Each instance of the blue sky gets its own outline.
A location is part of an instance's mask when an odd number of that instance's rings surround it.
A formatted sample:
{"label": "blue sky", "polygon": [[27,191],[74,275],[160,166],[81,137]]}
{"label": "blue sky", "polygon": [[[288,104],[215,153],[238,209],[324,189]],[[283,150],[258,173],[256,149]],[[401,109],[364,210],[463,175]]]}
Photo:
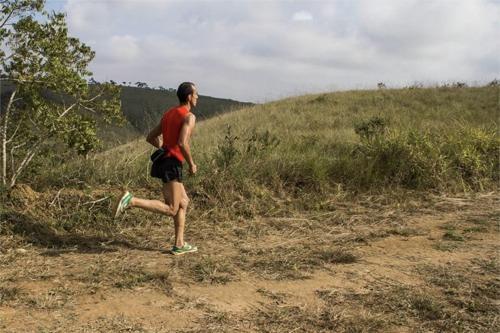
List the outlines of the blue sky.
{"label": "blue sky", "polygon": [[301,94],[350,89],[376,88],[376,82],[385,82],[388,87],[400,87],[414,83],[435,84],[453,81],[460,81],[484,83],[500,77],[500,2],[489,0],[361,0],[354,1],[230,0],[195,1],[143,0],[47,0],[47,8],[66,12],[70,33],[92,47],[97,52],[91,68],[97,80],[142,81],[152,86],[176,87],[181,81],[193,81],[197,84],[201,94],[247,101],[263,102]]}

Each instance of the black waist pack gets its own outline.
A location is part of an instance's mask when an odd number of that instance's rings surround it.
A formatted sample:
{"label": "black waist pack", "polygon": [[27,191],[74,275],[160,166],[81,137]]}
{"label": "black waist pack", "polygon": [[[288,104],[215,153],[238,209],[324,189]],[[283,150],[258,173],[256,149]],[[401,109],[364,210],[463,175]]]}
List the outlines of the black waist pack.
{"label": "black waist pack", "polygon": [[165,151],[163,147],[154,151],[150,158],[152,162],[155,162],[163,158],[165,154]]}

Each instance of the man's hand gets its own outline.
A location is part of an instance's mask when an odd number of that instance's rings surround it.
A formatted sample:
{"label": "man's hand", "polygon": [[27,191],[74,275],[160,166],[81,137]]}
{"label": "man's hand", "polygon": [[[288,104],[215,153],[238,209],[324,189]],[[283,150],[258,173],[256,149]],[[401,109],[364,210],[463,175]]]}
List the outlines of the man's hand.
{"label": "man's hand", "polygon": [[191,175],[195,175],[197,171],[197,167],[196,164],[192,163],[194,164],[190,164],[189,167],[189,172]]}
{"label": "man's hand", "polygon": [[160,137],[161,133],[162,135],[162,131],[161,120],[160,123],[155,126],[149,133],[147,136],[146,141],[152,145],[157,148],[160,148],[162,143],[161,144]]}

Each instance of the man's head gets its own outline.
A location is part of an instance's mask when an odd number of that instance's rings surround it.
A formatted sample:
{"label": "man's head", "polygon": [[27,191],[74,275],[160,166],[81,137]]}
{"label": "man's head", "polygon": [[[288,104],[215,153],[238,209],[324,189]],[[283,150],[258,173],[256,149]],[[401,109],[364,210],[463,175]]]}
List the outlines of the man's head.
{"label": "man's head", "polygon": [[177,96],[181,105],[190,105],[190,107],[195,107],[197,103],[198,95],[196,87],[193,82],[184,82],[179,85],[179,86],[177,90]]}

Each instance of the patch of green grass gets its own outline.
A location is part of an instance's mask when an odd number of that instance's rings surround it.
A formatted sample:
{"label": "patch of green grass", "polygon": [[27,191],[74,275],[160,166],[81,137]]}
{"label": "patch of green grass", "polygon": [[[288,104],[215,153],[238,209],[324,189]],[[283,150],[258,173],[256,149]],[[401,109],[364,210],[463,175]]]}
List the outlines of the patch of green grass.
{"label": "patch of green grass", "polygon": [[152,272],[145,269],[142,265],[133,263],[121,262],[116,262],[115,260],[98,257],[96,261],[87,267],[82,273],[78,274],[77,279],[89,285],[90,288],[94,290],[102,286],[109,286],[122,289],[129,289],[141,285],[147,284],[152,285],[161,290],[167,294],[171,293],[173,289],[171,281],[170,273],[161,271],[157,272]]}
{"label": "patch of green grass", "polygon": [[464,237],[457,232],[453,230],[450,230],[445,233],[444,232],[443,238],[444,240],[455,241],[464,241],[465,239]]}
{"label": "patch of green grass", "polygon": [[[375,291],[359,293],[323,290],[318,291],[317,294],[326,304],[326,308],[333,312],[348,309],[354,314],[350,321],[343,320],[344,325],[350,323],[342,332],[377,332],[384,329],[387,331],[390,326],[404,327],[412,331],[414,323],[417,322],[417,325],[433,326],[435,321],[443,320],[447,315],[447,311],[444,304],[427,289],[422,289],[418,291],[414,291],[411,287],[405,286],[392,286],[390,287],[374,288]],[[361,313],[365,313],[369,315],[357,323],[355,323],[357,316]]]}
{"label": "patch of green grass", "polygon": [[[495,303],[499,296],[500,284],[495,276],[477,272],[476,270],[454,264],[449,264],[444,266],[424,266],[418,269],[423,278],[435,286],[442,295],[440,302],[444,303],[448,309],[442,323],[442,327],[448,330],[453,329],[459,331],[466,331],[468,330],[490,332],[495,324],[493,319],[498,313]],[[425,310],[425,303],[423,309]]]}
{"label": "patch of green grass", "polygon": [[486,273],[491,273],[495,274],[500,275],[500,262],[498,257],[492,257],[485,259],[477,258],[473,260],[473,263],[479,265],[480,268]]}
{"label": "patch of green grass", "polygon": [[490,227],[494,227],[498,228],[500,225],[500,213],[495,211],[491,212],[484,212],[486,213],[471,216],[467,216],[464,221],[478,226]]}
{"label": "patch of green grass", "polygon": [[37,296],[31,296],[25,299],[25,303],[29,306],[37,309],[50,310],[60,309],[64,307],[67,303],[71,301],[72,291],[67,288],[55,288],[50,290]]}
{"label": "patch of green grass", "polygon": [[20,295],[21,293],[21,289],[17,287],[8,287],[0,286],[0,305],[2,305],[5,303],[16,300]]}
{"label": "patch of green grass", "polygon": [[304,279],[309,277],[316,263],[312,263],[308,255],[299,249],[295,248],[280,247],[272,248],[273,249],[261,249],[241,250],[242,254],[240,258],[239,266],[244,269],[255,273],[265,278],[278,280],[289,279]]}
{"label": "patch of green grass", "polygon": [[456,222],[447,222],[447,223],[440,225],[439,228],[444,230],[451,231],[455,231],[457,229],[458,225],[458,223]]}
{"label": "patch of green grass", "polygon": [[257,331],[270,333],[297,331],[303,332],[312,331],[320,332],[331,328],[330,318],[319,318],[306,309],[303,309],[297,306],[274,306],[264,306],[256,310],[255,313],[249,315],[249,317],[251,324]]}
{"label": "patch of green grass", "polygon": [[465,233],[486,233],[490,230],[486,227],[482,226],[477,226],[473,227],[466,228],[462,231]]}
{"label": "patch of green grass", "polygon": [[417,229],[413,228],[406,227],[403,227],[399,228],[394,228],[387,231],[389,234],[401,236],[405,237],[418,236],[423,234],[423,232]]}
{"label": "patch of green grass", "polygon": [[213,284],[225,284],[236,279],[234,272],[230,264],[224,260],[219,257],[219,258],[207,256],[204,256],[199,259],[190,258],[191,263],[189,266],[189,270],[193,278],[197,282],[207,282]]}
{"label": "patch of green grass", "polygon": [[359,312],[355,314],[348,315],[338,309],[334,309],[325,307],[318,314],[314,322],[316,327],[320,328],[322,332],[334,332],[357,333],[371,333],[388,331],[390,324],[386,317],[378,314],[374,314],[370,312]]}
{"label": "patch of green grass", "polygon": [[448,265],[444,266],[436,266],[426,265],[421,267],[417,270],[425,279],[434,285],[448,290],[452,289],[456,289],[464,285],[467,279],[462,273],[457,271]]}
{"label": "patch of green grass", "polygon": [[330,248],[321,248],[316,244],[312,244],[308,241],[290,246],[281,245],[270,248],[241,248],[238,266],[242,269],[256,274],[265,278],[277,280],[292,279],[307,279],[316,269],[320,269],[324,267],[328,264],[347,264],[356,262],[358,258],[346,249]]}
{"label": "patch of green grass", "polygon": [[77,331],[90,332],[121,332],[146,333],[151,331],[145,328],[143,324],[132,320],[128,318],[123,315],[118,315],[114,316],[102,316],[95,320],[94,321],[86,322]]}
{"label": "patch of green grass", "polygon": [[122,289],[129,289],[134,287],[140,285],[147,283],[153,284],[168,294],[170,294],[173,289],[169,273],[165,272],[149,272],[141,270],[131,270],[123,272],[121,276],[117,277],[117,281],[113,283],[114,287]]}
{"label": "patch of green grass", "polygon": [[270,299],[276,304],[284,304],[286,299],[288,295],[284,293],[271,291],[263,288],[260,288],[256,290],[260,294]]}
{"label": "patch of green grass", "polygon": [[461,247],[460,246],[457,242],[441,241],[439,241],[433,244],[433,248],[440,251],[448,252],[452,252],[457,249]]}
{"label": "patch of green grass", "polygon": [[432,297],[428,295],[422,294],[415,294],[410,296],[408,299],[411,307],[419,317],[425,320],[436,320],[444,318],[445,314],[443,310],[443,304]]}
{"label": "patch of green grass", "polygon": [[200,321],[204,327],[205,330],[209,332],[220,332],[221,328],[229,326],[235,322],[230,313],[217,311],[212,310],[208,310],[208,313]]}
{"label": "patch of green grass", "polygon": [[497,277],[491,277],[482,282],[478,282],[474,284],[472,290],[472,294],[479,297],[486,297],[492,300],[498,300],[500,297],[500,282]]}
{"label": "patch of green grass", "polygon": [[319,258],[319,259],[326,263],[333,264],[344,264],[355,263],[358,258],[353,254],[346,250],[342,249],[324,249],[313,254]]}
{"label": "patch of green grass", "polygon": [[[385,331],[399,331],[395,326],[404,331],[419,331],[423,329],[427,331],[452,332],[463,332],[467,331],[488,332],[497,331],[498,325],[495,320],[497,313],[491,297],[496,295],[491,293],[499,286],[491,283],[475,283],[473,276],[467,277],[456,272],[442,273],[440,266],[437,270],[440,275],[436,280],[436,269],[432,266],[419,271],[438,288],[420,287],[416,291],[414,287],[398,285],[398,286],[382,287],[367,293],[358,293],[322,290],[317,293],[320,298],[325,301],[327,307],[334,311],[350,309],[353,313],[359,314],[365,311],[376,319],[383,320],[383,327],[392,326],[392,330]],[[478,286],[482,286],[483,295],[478,292]],[[446,277],[453,277],[453,282],[446,281]]]}
{"label": "patch of green grass", "polygon": [[483,226],[487,226],[491,224],[492,222],[482,218],[472,217],[474,218],[468,218],[466,221],[466,222],[475,224],[476,225]]}

